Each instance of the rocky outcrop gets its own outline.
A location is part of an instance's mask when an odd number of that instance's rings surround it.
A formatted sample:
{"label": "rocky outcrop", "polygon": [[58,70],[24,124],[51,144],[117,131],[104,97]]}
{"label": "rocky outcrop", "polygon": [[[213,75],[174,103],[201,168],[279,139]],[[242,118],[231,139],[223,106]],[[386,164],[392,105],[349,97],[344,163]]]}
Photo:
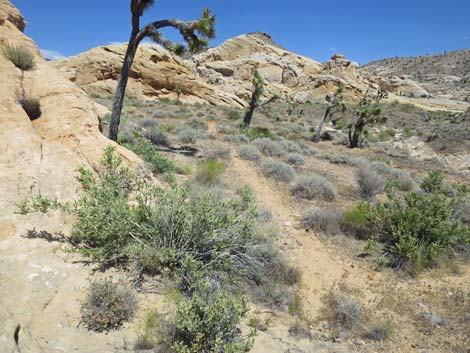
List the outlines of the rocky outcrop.
{"label": "rocky outcrop", "polygon": [[[180,100],[186,103],[204,102],[216,105],[243,106],[244,102],[237,97],[199,79],[186,64],[182,59],[157,45],[144,44],[139,46],[134,63],[131,70],[127,93],[130,95],[157,98],[165,98],[176,99],[176,88],[181,89]],[[107,46],[94,48],[86,52],[73,57],[50,63],[77,85],[90,94],[113,94],[115,90],[126,48],[126,44]]]}
{"label": "rocky outcrop", "polygon": [[[104,352],[110,349],[111,337],[105,340],[78,329],[80,292],[87,284],[89,269],[64,261],[65,254],[60,251],[61,244],[24,238],[30,230],[57,232],[69,235],[73,217],[57,211],[52,215],[37,213],[25,216],[15,214],[19,202],[34,195],[40,195],[61,201],[69,201],[77,198],[78,184],[76,180],[77,168],[82,165],[92,169],[97,167],[105,147],[113,144],[99,132],[99,114],[96,106],[82,89],[77,87],[41,57],[39,50],[35,43],[23,33],[25,22],[18,10],[7,0],[0,1],[0,45],[26,46],[35,54],[36,68],[25,73],[24,86],[27,95],[37,97],[43,114],[32,122],[18,102],[21,72],[0,53],[0,267],[0,302],[0,352],[16,352],[13,335],[16,325],[21,324],[20,347],[23,352],[62,352],[69,351]],[[121,155],[130,162],[139,162],[134,154],[115,145]],[[122,334],[113,338],[122,346]]]}
{"label": "rocky outcrop", "polygon": [[[0,152],[0,213],[0,217],[13,210],[20,199],[36,194],[64,200],[74,199],[77,185],[75,179],[77,167],[81,165],[96,166],[100,159],[103,148],[111,143],[98,130],[99,118],[96,106],[81,89],[77,87],[61,74],[40,56],[39,50],[35,43],[22,32],[25,22],[17,10],[7,0],[0,3],[0,17],[4,20],[0,27],[0,43],[25,46],[35,53],[36,68],[25,73],[24,86],[27,95],[35,97],[39,100],[42,116],[32,122],[19,103],[20,81],[21,71],[0,54]],[[121,148],[121,153],[131,160],[138,159],[132,154]]]}
{"label": "rocky outcrop", "polygon": [[[349,60],[343,54],[334,54],[329,61],[323,64],[309,58],[288,51],[276,44],[267,33],[251,33],[232,38],[215,47],[184,60],[155,45],[146,44],[140,46],[129,80],[129,94],[151,99],[160,98],[176,99],[176,88],[181,89],[180,99],[187,103],[203,102],[212,104],[238,107],[245,106],[251,94],[251,81],[253,70],[257,69],[266,82],[265,98],[274,95],[289,96],[300,102],[324,100],[325,95],[336,90],[339,84],[344,85],[346,101],[357,102],[368,89],[384,88],[390,91],[390,99],[411,99],[411,103],[430,109],[446,109],[459,111],[465,109],[466,105],[440,100],[429,100],[431,96],[426,89],[411,79],[398,76],[390,78],[374,75],[359,68],[358,64]],[[79,55],[54,62],[53,65],[90,94],[113,94],[122,63],[126,44],[122,45],[99,47]]]}

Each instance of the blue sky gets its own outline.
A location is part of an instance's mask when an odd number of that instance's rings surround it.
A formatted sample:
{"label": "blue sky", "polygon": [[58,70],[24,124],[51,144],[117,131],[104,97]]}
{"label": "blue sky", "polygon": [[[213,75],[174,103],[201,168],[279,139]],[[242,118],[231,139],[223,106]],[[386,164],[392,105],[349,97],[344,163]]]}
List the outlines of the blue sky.
{"label": "blue sky", "polygon": [[[388,57],[421,55],[470,48],[470,0],[395,0],[391,1],[353,0],[320,1],[310,0],[196,0],[157,0],[155,5],[144,17],[142,23],[155,19],[172,18],[191,19],[198,18],[203,7],[209,7],[217,16],[217,38],[210,43],[212,47],[233,36],[255,31],[269,32],[275,41],[287,49],[325,62],[334,52],[343,53],[349,58],[363,64],[373,60]],[[96,46],[128,40],[130,28],[129,0],[11,0],[22,12],[28,22],[26,33],[34,39],[41,48],[67,56],[76,54]],[[169,30],[166,35],[172,39],[179,39],[175,32]]]}

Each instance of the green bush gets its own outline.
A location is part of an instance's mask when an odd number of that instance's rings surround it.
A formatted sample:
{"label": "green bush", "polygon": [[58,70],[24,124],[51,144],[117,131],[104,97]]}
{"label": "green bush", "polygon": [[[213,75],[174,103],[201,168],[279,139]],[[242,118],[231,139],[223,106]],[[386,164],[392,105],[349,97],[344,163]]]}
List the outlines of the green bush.
{"label": "green bush", "polygon": [[[76,212],[77,220],[72,232],[72,242],[86,255],[97,261],[112,263],[126,262],[130,259],[140,259],[146,269],[153,274],[157,273],[162,269],[168,269],[173,273],[181,275],[183,282],[189,282],[212,271],[224,272],[252,279],[268,271],[270,262],[279,260],[275,258],[266,258],[259,247],[259,240],[255,236],[255,228],[257,212],[251,190],[244,188],[240,190],[239,196],[231,199],[219,198],[209,190],[191,191],[191,186],[162,190],[135,178],[114,154],[112,149],[107,148],[97,178],[89,170],[81,169],[79,179],[85,192],[78,202]],[[130,203],[129,197],[136,201]]]}
{"label": "green bush", "polygon": [[90,285],[89,290],[84,300],[81,304],[81,321],[88,329],[100,332],[118,328],[126,321],[132,318],[136,310],[136,302],[135,297],[131,290],[117,285],[110,279],[106,279],[101,281],[93,281]]}
{"label": "green bush", "polygon": [[135,153],[143,159],[149,166],[153,173],[157,174],[174,171],[175,167],[172,161],[163,156],[160,152],[157,151],[150,141],[143,137],[135,139],[133,143],[125,143],[124,145]]}
{"label": "green bush", "polygon": [[373,205],[367,202],[361,201],[352,208],[346,211],[343,215],[342,226],[346,232],[350,233],[360,239],[366,239],[373,235],[375,231],[377,220],[376,210]]}
{"label": "green bush", "polygon": [[343,225],[361,238],[375,238],[383,243],[386,256],[390,259],[390,264],[399,267],[405,266],[414,272],[419,271],[436,263],[441,256],[451,254],[453,249],[460,245],[467,246],[470,242],[470,230],[454,218],[455,202],[444,194],[442,173],[432,172],[423,180],[420,191],[407,192],[400,197],[390,185],[387,190],[387,201],[381,204],[374,205],[363,201],[344,214]]}
{"label": "green bush", "polygon": [[300,175],[295,181],[291,189],[291,192],[294,196],[305,199],[310,200],[317,198],[326,200],[331,201],[336,198],[336,190],[334,186],[325,178],[319,175],[313,174],[307,175]]}
{"label": "green bush", "polygon": [[175,321],[175,335],[172,350],[176,353],[224,352],[239,353],[243,353],[251,350],[253,333],[247,337],[243,337],[238,326],[241,320],[246,314],[248,310],[246,298],[242,297],[238,299],[227,291],[219,288],[208,283],[204,282],[203,284],[199,284],[195,291],[190,298],[184,299],[178,306]]}
{"label": "green bush", "polygon": [[387,190],[388,201],[377,207],[379,222],[381,230],[381,239],[387,246],[387,250],[396,266],[411,265],[413,270],[419,270],[424,267],[428,267],[435,263],[440,256],[448,252],[452,248],[459,243],[470,244],[470,233],[468,227],[463,227],[453,216],[453,201],[445,196],[443,192],[443,177],[441,173],[431,172],[422,182],[420,192],[406,192],[402,198],[398,196],[391,190]]}
{"label": "green bush", "polygon": [[196,181],[203,184],[210,185],[216,183],[219,177],[224,171],[225,168],[223,163],[220,162],[215,159],[207,159],[199,163],[198,169],[195,178]]}
{"label": "green bush", "polygon": [[0,48],[3,56],[13,63],[16,67],[23,71],[29,71],[34,69],[36,64],[35,65],[34,53],[26,47],[23,46],[5,45]]}
{"label": "green bush", "polygon": [[244,132],[249,139],[252,140],[264,138],[268,138],[271,140],[275,140],[275,136],[271,131],[269,128],[261,127],[252,127]]}
{"label": "green bush", "polygon": [[173,343],[175,332],[173,323],[169,322],[163,315],[159,314],[157,310],[152,309],[145,312],[143,317],[139,321],[137,325],[137,339],[135,345],[135,350],[150,350],[158,348],[162,352],[170,352],[171,346]]}

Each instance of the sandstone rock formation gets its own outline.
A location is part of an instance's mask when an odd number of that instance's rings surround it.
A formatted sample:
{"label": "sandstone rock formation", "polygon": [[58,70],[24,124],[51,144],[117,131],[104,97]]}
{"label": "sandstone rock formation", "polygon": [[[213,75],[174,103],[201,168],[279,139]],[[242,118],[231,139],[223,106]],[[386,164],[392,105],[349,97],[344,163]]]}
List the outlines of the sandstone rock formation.
{"label": "sandstone rock formation", "polygon": [[[176,98],[175,92],[177,87],[181,88],[181,94],[180,98],[183,102],[190,103],[205,102],[216,105],[243,106],[244,102],[235,96],[206,83],[201,80],[190,70],[182,59],[157,45],[143,44],[139,48],[130,75],[127,94],[136,96],[168,98]],[[86,52],[73,57],[57,61],[51,63],[73,82],[90,94],[113,94],[116,88],[116,82],[119,75],[126,48],[126,44],[93,48]]]}
{"label": "sandstone rock formation", "polygon": [[[463,102],[429,99],[432,95],[417,82],[404,76],[385,77],[360,69],[357,63],[351,61],[341,54],[334,54],[329,61],[323,64],[309,58],[288,51],[276,44],[267,33],[251,33],[232,38],[215,47],[187,59],[182,59],[156,45],[147,44],[141,45],[132,70],[129,85],[129,94],[151,99],[158,98],[176,99],[176,88],[183,90],[180,99],[187,103],[204,102],[216,105],[225,105],[237,107],[246,106],[252,88],[251,81],[253,70],[257,69],[266,82],[265,93],[267,98],[272,95],[289,96],[300,102],[323,100],[326,94],[335,91],[339,84],[343,84],[345,88],[345,99],[350,102],[357,102],[367,89],[385,88],[391,92],[390,99],[409,99],[411,103],[427,109],[444,109],[456,111],[463,111],[467,105]],[[114,93],[115,85],[121,67],[125,49],[125,44],[114,46],[98,47],[79,55],[54,62],[53,65],[61,71],[74,82],[89,93],[101,95]]]}
{"label": "sandstone rock formation", "polygon": [[[38,98],[41,106],[42,115],[39,119],[31,121],[18,102],[21,71],[2,55],[0,55],[0,135],[0,177],[2,181],[0,188],[0,215],[11,211],[20,199],[39,193],[43,195],[64,200],[73,198],[76,190],[75,176],[77,167],[81,165],[93,166],[100,161],[102,149],[111,143],[98,131],[99,120],[96,106],[83,91],[69,81],[40,56],[39,50],[35,43],[22,32],[26,23],[19,13],[7,0],[0,4],[0,44],[20,45],[25,46],[35,53],[36,66],[34,70],[25,73],[24,83],[26,94]],[[134,155],[123,149],[119,150],[131,159],[135,159]]]}
{"label": "sandstone rock formation", "polygon": [[[24,83],[26,94],[39,98],[42,116],[32,122],[18,102],[21,71],[0,54],[0,251],[0,344],[2,352],[15,352],[13,334],[16,324],[21,324],[20,339],[22,352],[61,352],[74,350],[102,352],[109,348],[108,341],[77,330],[79,290],[87,283],[88,269],[64,261],[59,253],[60,244],[50,244],[42,240],[24,239],[29,230],[61,232],[68,234],[73,220],[57,211],[52,217],[39,213],[23,216],[16,214],[17,203],[26,198],[40,194],[45,197],[66,201],[76,199],[78,186],[76,169],[82,165],[93,168],[98,165],[104,148],[112,143],[98,131],[99,115],[96,104],[90,100],[84,91],[77,87],[42,58],[36,44],[23,33],[26,24],[20,12],[7,0],[0,2],[0,45],[26,46],[35,54],[36,68],[25,73]],[[133,153],[117,146],[119,153],[132,163],[139,161]],[[122,343],[122,336],[114,338]]]}

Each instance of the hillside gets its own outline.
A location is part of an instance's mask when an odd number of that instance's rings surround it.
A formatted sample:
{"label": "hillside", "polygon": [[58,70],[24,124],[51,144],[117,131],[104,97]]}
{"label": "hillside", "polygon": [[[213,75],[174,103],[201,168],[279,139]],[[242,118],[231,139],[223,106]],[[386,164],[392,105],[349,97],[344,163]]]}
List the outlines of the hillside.
{"label": "hillside", "polygon": [[[177,96],[176,91],[180,90],[179,100],[186,103],[205,103],[235,107],[245,106],[250,95],[253,70],[257,69],[266,82],[265,97],[276,94],[282,97],[290,97],[299,103],[323,101],[327,93],[335,91],[340,84],[344,85],[346,100],[350,102],[357,102],[368,89],[376,90],[380,87],[386,88],[390,93],[390,101],[397,99],[402,102],[409,103],[432,110],[464,111],[470,103],[440,98],[434,99],[430,93],[418,83],[410,79],[387,78],[362,72],[356,64],[342,55],[335,53],[327,63],[320,63],[312,59],[291,52],[277,45],[267,33],[251,33],[229,39],[218,46],[189,58],[183,59],[156,45],[146,44],[139,47],[129,80],[129,94],[147,99],[165,98],[174,100]],[[97,95],[112,94],[125,52],[125,44],[94,48],[78,55],[50,63],[76,84],[90,94]]]}
{"label": "hillside", "polygon": [[434,96],[443,96],[455,99],[470,101],[470,49],[448,52],[441,54],[416,57],[390,58],[371,62],[361,68],[366,72],[385,77],[398,76],[407,76],[419,83]]}
{"label": "hillside", "polygon": [[[0,351],[8,353],[202,353],[423,353],[462,353],[468,351],[470,300],[470,110],[465,102],[426,97],[406,97],[392,92],[428,92],[412,79],[391,80],[363,73],[354,63],[337,53],[325,64],[281,49],[266,33],[242,35],[188,59],[182,59],[157,46],[143,45],[137,54],[123,108],[118,143],[107,138],[114,88],[126,45],[99,47],[70,58],[50,63],[43,58],[36,43],[24,33],[26,21],[9,0],[0,1]],[[348,146],[348,123],[354,120],[357,100],[371,84],[376,89],[383,84],[391,85],[391,98],[382,104],[379,122],[369,128],[359,149]],[[241,129],[253,68],[258,68],[266,82],[267,95],[278,93],[290,96],[295,102],[281,98],[255,111],[250,129]],[[341,83],[345,84],[346,108],[342,121],[325,123],[321,140],[313,143],[313,134],[328,105],[324,97]],[[19,63],[18,56],[32,64]],[[9,57],[7,49],[19,55]]]}

